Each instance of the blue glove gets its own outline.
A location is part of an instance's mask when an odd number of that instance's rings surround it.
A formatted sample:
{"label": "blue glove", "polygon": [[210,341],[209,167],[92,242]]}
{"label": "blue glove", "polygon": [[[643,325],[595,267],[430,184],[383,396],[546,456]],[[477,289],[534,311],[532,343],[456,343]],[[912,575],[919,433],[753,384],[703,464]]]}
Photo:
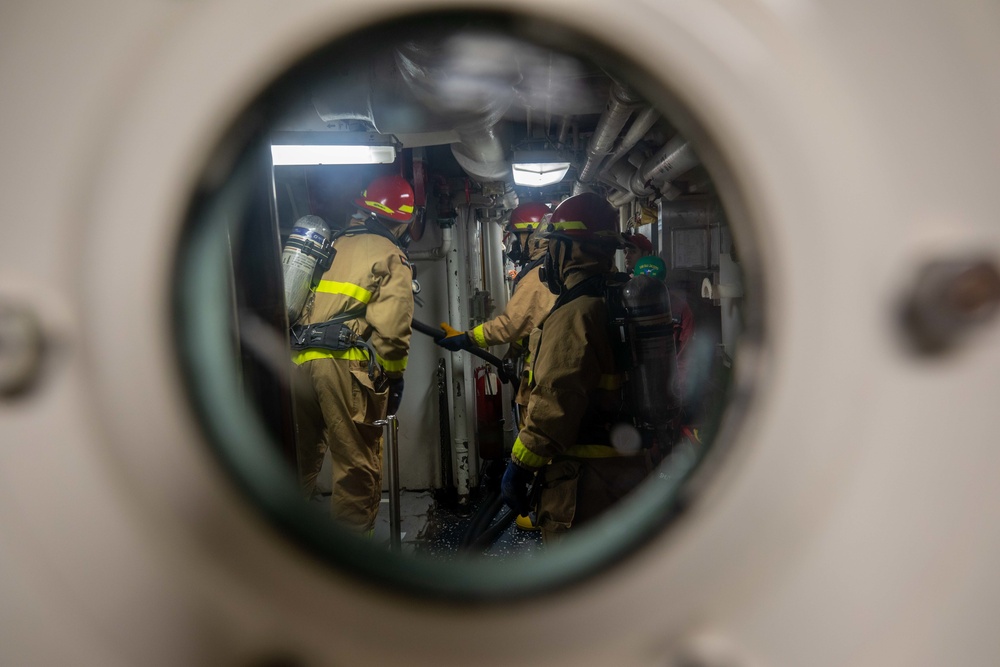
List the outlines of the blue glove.
{"label": "blue glove", "polygon": [[436,344],[450,351],[454,352],[470,348],[472,341],[467,332],[460,331],[455,329],[446,323],[442,322],[441,325],[442,329],[445,333],[445,337],[435,339]]}
{"label": "blue glove", "polygon": [[531,509],[531,491],[535,476],[535,471],[525,468],[511,461],[508,465],[501,481],[501,495],[504,502],[519,515],[526,515]]}

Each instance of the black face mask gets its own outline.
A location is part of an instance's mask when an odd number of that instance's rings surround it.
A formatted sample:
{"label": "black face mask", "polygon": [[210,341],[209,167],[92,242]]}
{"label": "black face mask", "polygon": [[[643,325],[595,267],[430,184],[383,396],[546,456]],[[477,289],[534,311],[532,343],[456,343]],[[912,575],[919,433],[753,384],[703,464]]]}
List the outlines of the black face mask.
{"label": "black face mask", "polygon": [[557,267],[551,251],[545,254],[543,264],[539,269],[539,278],[548,288],[552,293],[558,296],[562,293],[564,287],[560,279],[558,267]]}
{"label": "black face mask", "polygon": [[510,248],[507,252],[507,255],[510,260],[516,263],[520,263],[523,253],[519,237],[515,236]]}

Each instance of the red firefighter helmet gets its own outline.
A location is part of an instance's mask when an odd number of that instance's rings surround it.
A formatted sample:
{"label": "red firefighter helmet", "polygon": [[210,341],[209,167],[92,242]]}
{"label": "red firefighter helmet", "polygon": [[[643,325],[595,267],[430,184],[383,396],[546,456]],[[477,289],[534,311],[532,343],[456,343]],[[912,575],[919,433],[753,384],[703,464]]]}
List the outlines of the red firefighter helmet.
{"label": "red firefighter helmet", "polygon": [[382,218],[401,223],[408,223],[412,221],[414,212],[414,193],[412,187],[405,179],[398,175],[387,175],[375,178],[354,202],[359,207],[371,211]]}
{"label": "red firefighter helmet", "polygon": [[539,202],[526,202],[518,206],[512,211],[508,227],[508,231],[514,233],[529,233],[535,230],[539,225],[544,217],[550,213],[550,209],[546,204]]}
{"label": "red firefighter helmet", "polygon": [[611,243],[621,246],[624,240],[618,230],[618,214],[615,208],[604,198],[594,193],[583,193],[568,198],[559,204],[552,213],[550,222],[552,226],[548,236],[582,242],[598,242]]}

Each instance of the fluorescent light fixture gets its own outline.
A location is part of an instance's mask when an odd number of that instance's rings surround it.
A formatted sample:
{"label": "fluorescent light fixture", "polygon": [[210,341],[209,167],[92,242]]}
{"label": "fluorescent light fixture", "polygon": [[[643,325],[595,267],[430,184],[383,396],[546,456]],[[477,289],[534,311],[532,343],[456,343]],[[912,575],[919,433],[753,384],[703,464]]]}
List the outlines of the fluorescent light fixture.
{"label": "fluorescent light fixture", "polygon": [[512,163],[512,169],[514,184],[532,187],[541,187],[557,183],[564,178],[570,166],[570,162],[551,162],[547,163]]}
{"label": "fluorescent light fixture", "polygon": [[274,166],[303,165],[383,164],[394,162],[396,155],[394,146],[390,145],[279,145],[271,145],[272,161]]}

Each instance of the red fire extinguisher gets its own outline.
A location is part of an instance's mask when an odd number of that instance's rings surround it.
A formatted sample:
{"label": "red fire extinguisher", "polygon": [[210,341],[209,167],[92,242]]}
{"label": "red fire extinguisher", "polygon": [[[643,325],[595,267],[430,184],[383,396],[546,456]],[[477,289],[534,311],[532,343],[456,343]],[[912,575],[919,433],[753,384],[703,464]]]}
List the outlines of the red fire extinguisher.
{"label": "red fire extinguisher", "polygon": [[495,370],[490,366],[483,366],[476,369],[474,373],[476,398],[476,408],[477,430],[480,457],[485,460],[500,459],[503,455],[503,418],[501,384]]}

